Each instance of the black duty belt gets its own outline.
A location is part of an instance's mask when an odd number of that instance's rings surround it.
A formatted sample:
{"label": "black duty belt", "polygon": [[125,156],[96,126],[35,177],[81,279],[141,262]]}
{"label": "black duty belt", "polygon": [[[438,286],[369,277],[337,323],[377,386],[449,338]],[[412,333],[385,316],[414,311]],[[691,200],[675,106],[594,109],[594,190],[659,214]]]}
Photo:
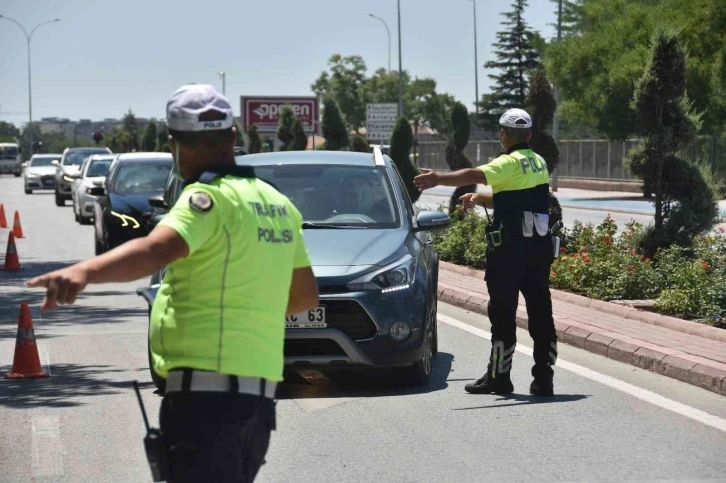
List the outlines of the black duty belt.
{"label": "black duty belt", "polygon": [[166,380],[166,393],[177,392],[216,392],[246,394],[274,399],[278,383],[269,381],[263,378],[226,375],[213,372],[188,369],[170,371]]}

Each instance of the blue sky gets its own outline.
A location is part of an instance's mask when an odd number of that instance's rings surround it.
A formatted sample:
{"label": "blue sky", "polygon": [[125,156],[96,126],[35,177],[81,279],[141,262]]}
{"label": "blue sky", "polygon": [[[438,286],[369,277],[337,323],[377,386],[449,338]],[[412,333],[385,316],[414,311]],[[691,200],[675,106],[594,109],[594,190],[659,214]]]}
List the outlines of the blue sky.
{"label": "blue sky", "polygon": [[[179,86],[188,82],[212,83],[222,90],[218,71],[226,71],[226,92],[239,115],[239,95],[311,95],[310,87],[333,53],[363,55],[370,72],[387,65],[387,34],[380,21],[368,17],[368,12],[384,18],[392,32],[392,69],[398,65],[396,0],[206,0],[202,1],[182,0],[0,0],[0,13],[21,22],[28,31],[41,21],[60,17],[62,21],[40,27],[32,37],[33,120],[51,116],[99,120],[106,117],[120,117],[129,108],[142,117],[163,117],[166,98]],[[474,67],[472,5],[469,0],[401,0],[403,67],[415,76],[436,78],[440,92],[448,92],[471,107],[474,99]],[[18,124],[27,120],[27,107],[27,55],[25,38],[18,26],[0,18],[0,119]],[[486,92],[490,82],[482,65],[493,57],[491,45],[502,20],[500,13],[510,9],[508,1],[477,0],[480,95]],[[555,5],[548,0],[531,0],[526,16],[528,24],[548,38],[554,35]]]}

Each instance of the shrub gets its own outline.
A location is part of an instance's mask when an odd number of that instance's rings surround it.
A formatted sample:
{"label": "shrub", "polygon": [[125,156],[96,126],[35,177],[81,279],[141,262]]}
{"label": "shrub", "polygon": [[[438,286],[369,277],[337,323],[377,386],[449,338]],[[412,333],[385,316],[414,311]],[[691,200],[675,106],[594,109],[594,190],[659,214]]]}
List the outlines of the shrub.
{"label": "shrub", "polygon": [[343,116],[337,103],[332,97],[328,96],[324,101],[324,108],[322,120],[322,133],[326,141],[324,149],[336,151],[343,149],[349,145],[348,131]]}
{"label": "shrub", "polygon": [[251,125],[248,129],[247,133],[249,142],[249,149],[248,147],[249,154],[254,154],[262,152],[262,141],[260,136],[256,125]]}
{"label": "shrub", "polygon": [[[486,240],[485,231],[487,224],[486,219],[480,216],[472,210],[465,212],[460,208],[451,213],[451,226],[446,230],[432,233],[435,247],[441,259],[456,264],[469,266],[479,269],[485,268]],[[446,211],[441,206],[439,211]]]}
{"label": "shrub", "polygon": [[298,118],[295,118],[292,129],[294,137],[290,145],[290,150],[299,151],[303,151],[307,149],[308,141],[308,137],[301,122]]}
{"label": "shrub", "polygon": [[411,160],[409,155],[413,144],[413,135],[410,124],[406,117],[402,116],[398,120],[395,126],[391,137],[389,154],[396,166],[406,187],[408,193],[412,203],[416,202],[420,196],[420,193],[413,183],[414,177],[418,175],[419,171]]}
{"label": "shrub", "polygon": [[[453,129],[453,133],[445,148],[446,161],[450,169],[455,171],[474,167],[472,163],[464,152],[469,140],[470,134],[471,122],[467,108],[462,103],[458,102],[453,105],[451,116],[451,120]],[[476,185],[467,185],[456,188],[450,199],[448,211],[451,215],[461,204],[460,199],[464,194],[476,192]]]}
{"label": "shrub", "polygon": [[291,105],[285,105],[281,107],[279,117],[277,133],[277,137],[282,143],[279,151],[286,151],[290,150],[290,145],[295,138],[295,134],[293,130],[294,124],[297,118]]}
{"label": "shrub", "polygon": [[352,151],[356,152],[367,153],[371,151],[370,146],[366,139],[362,136],[360,134],[356,134],[352,140]]}

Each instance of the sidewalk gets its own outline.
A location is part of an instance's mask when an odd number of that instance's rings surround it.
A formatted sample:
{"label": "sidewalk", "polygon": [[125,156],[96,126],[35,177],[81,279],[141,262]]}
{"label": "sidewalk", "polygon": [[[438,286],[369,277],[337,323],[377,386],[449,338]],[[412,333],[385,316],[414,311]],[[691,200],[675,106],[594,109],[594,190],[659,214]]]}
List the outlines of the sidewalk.
{"label": "sidewalk", "polygon": [[[696,323],[650,313],[610,303],[590,299],[565,292],[552,290],[553,310],[558,341],[575,346],[606,357],[674,378],[711,391],[726,396],[726,331]],[[440,301],[486,315],[488,298],[483,272],[441,261],[439,273],[438,295]],[[520,305],[517,312],[517,326],[527,328],[527,317],[524,300],[520,295]]]}

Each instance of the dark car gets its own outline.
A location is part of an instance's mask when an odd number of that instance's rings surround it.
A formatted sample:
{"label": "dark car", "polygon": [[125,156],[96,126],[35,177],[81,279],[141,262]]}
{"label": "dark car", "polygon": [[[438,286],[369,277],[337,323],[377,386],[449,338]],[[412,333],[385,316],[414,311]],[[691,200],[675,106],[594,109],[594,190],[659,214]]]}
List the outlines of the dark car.
{"label": "dark car", "polygon": [[149,203],[149,198],[162,193],[172,168],[173,161],[170,153],[158,153],[142,152],[118,154],[111,164],[102,187],[97,186],[86,188],[89,195],[99,196],[94,206],[95,248],[96,254],[104,253],[130,240],[148,235],[149,231],[148,222],[152,209]]}
{"label": "dark car", "polygon": [[[431,373],[433,356],[437,353],[437,285],[439,261],[429,231],[447,228],[450,221],[445,213],[437,211],[419,211],[412,204],[395,164],[376,147],[373,153],[310,151],[257,154],[237,157],[237,164],[253,165],[257,176],[271,183],[292,200],[303,215],[306,244],[320,289],[320,306],[314,310],[286,319],[285,362],[287,367],[342,368],[391,367],[405,383],[426,384]],[[176,179],[170,179],[163,198],[153,200],[159,211],[150,223],[155,223],[179,196],[181,185]],[[151,286],[138,291],[151,305],[164,271],[152,276]],[[164,381],[151,371],[155,382],[162,386]]]}
{"label": "dark car", "polygon": [[55,204],[58,206],[64,206],[66,200],[72,200],[72,185],[73,181],[78,174],[83,161],[89,156],[93,154],[112,154],[112,151],[106,147],[76,147],[72,148],[67,148],[63,151],[61,159],[58,163],[55,163],[56,168],[55,177]]}

